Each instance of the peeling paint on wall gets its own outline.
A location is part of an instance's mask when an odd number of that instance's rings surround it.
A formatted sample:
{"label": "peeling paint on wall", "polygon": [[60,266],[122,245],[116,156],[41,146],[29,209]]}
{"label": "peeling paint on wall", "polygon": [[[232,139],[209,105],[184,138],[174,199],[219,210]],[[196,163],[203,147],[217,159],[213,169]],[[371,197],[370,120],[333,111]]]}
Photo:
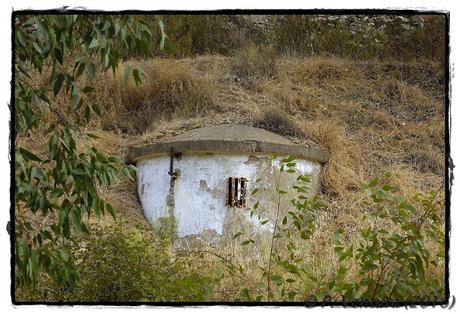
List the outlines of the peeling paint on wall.
{"label": "peeling paint on wall", "polygon": [[[243,224],[253,226],[254,230],[268,230],[273,227],[268,224],[261,226],[255,216],[251,218],[245,210],[241,208],[225,207],[226,193],[225,180],[230,177],[243,177],[248,179],[247,207],[252,207],[258,198],[249,196],[256,180],[260,178],[268,190],[273,189],[275,184],[273,169],[268,156],[251,154],[244,155],[222,154],[183,154],[181,160],[174,159],[174,168],[180,170],[181,175],[172,181],[169,175],[169,156],[162,155],[139,161],[137,166],[138,186],[141,203],[147,219],[153,220],[173,214],[176,218],[179,236],[183,237],[207,234],[214,234],[219,237],[227,234],[231,235]],[[297,172],[310,175],[312,180],[311,191],[312,196],[318,191],[318,178],[321,168],[319,163],[303,160],[297,160]],[[269,209],[271,200],[268,193],[261,202],[261,207]],[[295,182],[296,175],[292,175],[283,179],[282,184],[291,185]]]}

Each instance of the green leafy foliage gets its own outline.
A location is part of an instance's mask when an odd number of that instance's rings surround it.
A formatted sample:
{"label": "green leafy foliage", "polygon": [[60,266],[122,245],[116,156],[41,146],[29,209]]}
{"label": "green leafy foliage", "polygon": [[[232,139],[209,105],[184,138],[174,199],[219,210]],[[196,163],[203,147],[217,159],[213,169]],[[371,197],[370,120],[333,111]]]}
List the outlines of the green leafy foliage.
{"label": "green leafy foliage", "polygon": [[[277,53],[293,53],[301,55],[331,55],[344,58],[361,60],[378,59],[413,60],[417,58],[435,59],[441,62],[444,58],[445,27],[446,19],[440,15],[411,16],[349,16],[291,15],[266,16],[262,17],[229,15],[166,15],[161,18],[165,22],[164,31],[168,34],[160,42],[146,43],[152,56],[164,55],[178,57],[187,57],[202,54],[215,54],[232,55],[253,45],[258,46],[266,56],[265,61],[272,66],[269,45],[275,46]],[[137,52],[123,49],[125,56],[138,57]]]}
{"label": "green leafy foliage", "polygon": [[163,54],[182,57],[199,54],[212,53],[216,53],[227,54],[233,50],[236,46],[236,40],[233,35],[234,31],[229,22],[231,17],[224,15],[182,15],[180,16],[168,15],[162,17],[166,25],[165,29],[167,33],[167,39],[164,44],[164,49]]}
{"label": "green leafy foliage", "polygon": [[382,16],[366,17],[360,20],[356,20],[357,16],[347,16],[290,15],[282,17],[274,32],[274,41],[280,52],[289,52],[304,55],[332,55],[345,58],[362,60],[377,59],[413,60],[419,58],[435,59],[442,62],[445,54],[444,49],[446,20],[445,16],[414,16],[410,17],[404,16]]}
{"label": "green leafy foliage", "polygon": [[172,254],[169,234],[149,231],[143,232],[124,227],[120,224],[113,229],[108,231],[102,229],[93,233],[84,248],[80,244],[76,258],[83,261],[79,268],[82,274],[82,280],[72,297],[78,300],[99,301],[121,301],[125,300],[144,301],[203,301],[210,297],[212,290],[208,288],[214,284],[215,279],[192,270],[188,268],[187,257]]}
{"label": "green leafy foliage", "polygon": [[[418,301],[414,298],[425,298],[435,301],[442,300],[444,292],[442,281],[433,273],[433,267],[444,261],[443,201],[438,199],[437,193],[431,193],[427,195],[417,194],[410,199],[406,199],[397,195],[395,188],[383,182],[379,179],[375,178],[363,186],[370,198],[364,202],[363,219],[369,226],[360,230],[357,245],[347,244],[343,239],[343,230],[339,230],[336,235],[335,250],[340,265],[329,287],[329,293],[334,292],[349,300],[354,299],[370,301],[388,301],[393,300]],[[347,265],[351,263],[358,267],[358,278],[347,278]],[[428,248],[428,240],[435,244],[433,248]]]}
{"label": "green leafy foliage", "polygon": [[[411,301],[424,300],[441,301],[444,296],[443,275],[437,272],[437,268],[445,259],[444,247],[443,202],[433,191],[427,195],[417,194],[409,199],[404,198],[399,195],[396,188],[388,184],[389,173],[382,179],[375,178],[362,186],[369,196],[363,203],[361,229],[352,241],[343,229],[338,230],[331,244],[337,257],[337,266],[334,272],[317,275],[312,274],[304,260],[317,223],[316,213],[326,205],[316,196],[312,198],[305,197],[309,190],[310,177],[300,174],[290,191],[281,190],[279,182],[274,193],[279,199],[275,202],[276,214],[273,219],[259,218],[261,225],[269,223],[273,226],[270,243],[268,260],[263,266],[259,266],[261,279],[255,290],[241,289],[238,300],[254,301],[271,300],[298,300],[304,293],[303,287],[309,287],[315,300],[358,301]],[[281,160],[277,168],[280,173],[295,173],[295,161],[288,157]],[[284,210],[282,198],[289,196],[289,208]],[[250,244],[259,245],[252,239],[241,242],[243,246]],[[264,188],[255,186],[253,195],[257,195]]]}
{"label": "green leafy foliage", "polygon": [[174,253],[171,248],[171,239],[169,233],[163,233],[158,230],[147,230],[142,227],[125,226],[121,223],[117,223],[110,227],[93,226],[91,234],[83,234],[78,237],[78,241],[71,244],[69,248],[78,269],[79,280],[71,286],[66,285],[45,273],[38,275],[40,288],[33,293],[28,293],[26,297],[32,301],[60,301],[73,302],[78,301],[91,302],[152,301],[205,301],[210,299],[214,292],[212,287],[216,285],[220,278],[207,274],[203,274],[190,266],[190,256]]}
{"label": "green leafy foliage", "polygon": [[[100,108],[88,98],[94,90],[91,85],[99,70],[111,69],[114,73],[122,57],[121,47],[147,53],[146,44],[155,32],[142,16],[55,15],[29,16],[18,14],[15,18],[15,79],[14,83],[15,97],[15,154],[14,158],[15,172],[15,284],[20,287],[35,288],[37,273],[45,272],[57,281],[70,288],[75,286],[78,276],[70,249],[74,234],[89,233],[84,218],[94,214],[98,217],[106,212],[114,216],[114,208],[100,197],[100,188],[112,185],[120,172],[132,179],[131,170],[126,169],[119,158],[106,156],[91,145],[78,145],[77,138],[93,138],[82,130],[93,114],[101,115]],[[18,139],[33,135],[36,139],[44,136],[48,139],[45,146],[33,152],[23,147],[24,143]],[[40,87],[28,74],[34,71],[48,77],[49,85]],[[52,100],[61,94],[68,99],[68,107],[57,107]],[[48,125],[44,125],[43,112],[51,113],[56,118]],[[132,75],[139,78],[135,68]]]}
{"label": "green leafy foliage", "polygon": [[[268,260],[262,269],[261,278],[255,296],[248,290],[242,290],[239,297],[244,300],[293,300],[299,293],[298,286],[294,284],[302,278],[302,263],[299,255],[305,246],[305,242],[310,239],[315,230],[315,222],[316,212],[325,205],[318,197],[308,197],[309,191],[310,177],[306,175],[298,175],[293,186],[288,189],[282,187],[281,180],[283,176],[293,176],[296,172],[296,163],[294,157],[290,156],[280,159],[276,156],[272,156],[276,186],[274,191],[268,191],[276,195],[274,206],[274,216],[258,214],[258,218],[261,225],[269,225],[272,229],[270,237]],[[259,185],[252,190],[252,195],[257,195],[264,190],[264,181],[259,179],[255,182]],[[253,238],[241,242],[242,247],[249,244],[258,245]],[[251,214],[255,211],[266,212],[258,208],[261,202],[257,201],[251,210]]]}

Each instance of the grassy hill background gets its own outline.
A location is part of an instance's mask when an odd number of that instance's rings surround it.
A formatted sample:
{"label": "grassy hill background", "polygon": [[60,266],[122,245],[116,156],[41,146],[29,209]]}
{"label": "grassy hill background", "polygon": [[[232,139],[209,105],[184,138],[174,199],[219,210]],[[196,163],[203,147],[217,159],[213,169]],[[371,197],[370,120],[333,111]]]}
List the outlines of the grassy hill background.
{"label": "grassy hill background", "polygon": [[[168,40],[165,51],[154,51],[151,60],[138,60],[134,54],[124,63],[142,69],[142,84],[138,87],[131,77],[125,85],[123,64],[116,73],[106,72],[96,77],[96,92],[89,102],[99,105],[103,114],[91,122],[84,131],[97,137],[89,141],[107,154],[124,157],[132,146],[158,142],[191,129],[213,124],[234,123],[260,127],[285,136],[298,144],[320,146],[330,151],[330,158],[323,170],[321,196],[328,206],[319,214],[316,230],[304,261],[315,279],[332,273],[336,259],[331,239],[339,228],[344,229],[346,238],[351,242],[357,237],[362,219],[362,201],[367,197],[360,184],[388,172],[392,175],[386,179],[404,198],[433,190],[443,194],[445,165],[445,77],[443,61],[443,33],[431,30],[436,26],[442,31],[443,21],[441,17],[392,17],[382,23],[383,18],[343,17],[318,16],[313,19],[299,16],[279,17],[168,17],[164,19]],[[168,269],[169,260],[152,247],[163,245],[160,239],[152,236],[139,204],[135,182],[123,179],[102,194],[116,209],[117,223],[109,217],[94,219],[93,234],[83,237],[75,247],[76,254],[92,256],[90,262],[81,257],[82,285],[75,292],[54,288],[47,278],[42,278],[42,288],[37,295],[25,295],[19,290],[18,297],[75,300],[122,300],[147,298],[141,292],[146,286],[132,283],[132,276],[142,276],[142,271],[201,273],[202,286],[213,286],[212,292],[197,288],[207,300],[234,300],[244,288],[255,289],[258,273],[255,265],[244,264],[236,251],[225,252],[218,258],[207,248],[183,258],[177,269]],[[234,272],[227,262],[244,266],[245,279],[222,275],[223,279],[213,284],[213,280],[223,273]],[[45,138],[25,138],[17,139],[32,151],[41,151]],[[146,266],[136,273],[131,261],[157,260],[158,264]],[[429,276],[443,279],[444,267],[429,266]],[[317,293],[313,284],[300,287],[303,297]],[[56,105],[64,107],[68,101],[67,94],[53,100]],[[37,75],[37,84],[47,84],[46,77]],[[125,251],[126,258],[120,257],[119,250]]]}

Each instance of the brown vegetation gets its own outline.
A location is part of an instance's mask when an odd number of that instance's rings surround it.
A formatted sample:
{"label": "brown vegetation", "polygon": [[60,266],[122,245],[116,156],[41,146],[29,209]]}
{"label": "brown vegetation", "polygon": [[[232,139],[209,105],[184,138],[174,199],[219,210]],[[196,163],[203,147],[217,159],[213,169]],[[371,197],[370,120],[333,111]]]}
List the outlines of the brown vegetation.
{"label": "brown vegetation", "polygon": [[[319,57],[277,56],[271,50],[252,46],[231,57],[206,55],[188,59],[152,59],[145,62],[129,61],[121,66],[116,74],[107,73],[97,78],[94,100],[104,109],[102,117],[94,120],[86,130],[100,138],[90,140],[106,153],[124,156],[131,146],[160,141],[193,128],[212,124],[237,123],[260,127],[281,134],[302,145],[318,145],[330,151],[330,158],[324,168],[322,193],[329,206],[320,216],[311,251],[321,253],[319,257],[313,254],[309,262],[312,274],[324,273],[335,257],[332,246],[327,246],[337,228],[344,228],[349,237],[353,237],[359,223],[361,200],[366,196],[360,188],[361,183],[385,172],[395,174],[388,180],[405,196],[439,189],[444,183],[444,121],[445,109],[443,68],[434,62],[414,63],[352,61],[343,59]],[[113,204],[120,220],[130,225],[145,224],[134,183],[123,179],[112,190],[102,191],[107,200]],[[131,76],[125,84],[123,74],[125,65],[136,66],[142,70],[142,84],[138,87]],[[223,299],[236,295],[226,290],[221,293]],[[236,283],[222,282],[222,288]],[[61,97],[57,102],[65,102],[66,98]],[[442,269],[433,270],[440,273]]]}
{"label": "brown vegetation", "polygon": [[[106,113],[93,128],[95,133],[102,138],[97,142],[112,153],[126,152],[130,146],[158,141],[193,128],[210,124],[239,123],[265,128],[286,136],[301,144],[322,146],[330,151],[330,158],[324,169],[323,194],[328,198],[335,213],[332,220],[322,231],[331,234],[342,221],[354,220],[360,208],[359,200],[364,196],[359,187],[362,182],[385,172],[395,173],[392,183],[406,196],[419,191],[437,190],[444,183],[444,98],[443,69],[434,63],[380,63],[360,62],[331,58],[304,58],[285,56],[276,59],[277,68],[273,69],[273,62],[262,63],[264,57],[258,48],[235,57],[204,56],[183,60],[155,59],[140,65],[146,74],[143,84],[137,88],[131,80],[125,87],[121,74],[107,76],[98,87],[98,100]],[[136,217],[140,209],[135,196],[136,191],[133,185],[119,184],[116,190],[106,192],[118,209],[132,208]],[[252,71],[236,71],[244,64]],[[331,213],[325,213],[325,219],[330,219]],[[126,203],[119,195],[126,195]]]}
{"label": "brown vegetation", "polygon": [[[359,207],[356,201],[362,196],[359,187],[362,182],[384,172],[395,172],[400,179],[395,184],[405,194],[437,188],[443,184],[444,166],[444,85],[443,68],[433,62],[418,63],[377,62],[373,63],[321,57],[276,56],[267,49],[251,46],[233,57],[213,56],[201,56],[189,59],[154,59],[144,62],[127,62],[131,67],[138,66],[142,71],[142,84],[138,87],[131,77],[124,83],[124,63],[115,75],[107,72],[97,79],[94,100],[103,108],[103,117],[92,122],[87,131],[100,137],[91,141],[109,154],[124,155],[131,146],[158,141],[193,128],[211,124],[238,123],[264,128],[289,137],[295,142],[307,145],[319,145],[330,151],[330,158],[324,169],[323,194],[347,210],[342,215],[350,214]],[[118,184],[118,188],[125,191],[132,209],[139,210],[133,185]],[[114,198],[114,204],[121,209],[126,207],[118,191],[108,191]],[[57,102],[66,102],[62,96]]]}

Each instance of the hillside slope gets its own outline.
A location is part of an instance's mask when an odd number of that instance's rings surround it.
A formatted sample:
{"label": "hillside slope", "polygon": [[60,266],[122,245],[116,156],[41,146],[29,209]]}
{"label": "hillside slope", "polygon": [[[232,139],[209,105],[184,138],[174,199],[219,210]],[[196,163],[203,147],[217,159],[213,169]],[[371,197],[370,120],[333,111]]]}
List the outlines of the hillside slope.
{"label": "hillside slope", "polygon": [[[131,78],[124,84],[124,66],[114,75],[107,71],[96,78],[96,93],[88,101],[99,104],[102,109],[102,116],[92,121],[85,131],[98,137],[91,139],[81,137],[81,143],[93,144],[107,154],[125,157],[131,147],[161,141],[191,129],[214,124],[237,123],[263,128],[287,137],[298,144],[324,147],[330,152],[330,158],[324,167],[321,194],[327,205],[317,218],[317,228],[309,248],[307,263],[312,277],[330,273],[336,258],[331,240],[339,228],[345,229],[345,239],[354,239],[361,227],[362,203],[367,194],[361,188],[362,183],[389,172],[392,177],[385,179],[405,198],[420,192],[437,191],[442,195],[444,184],[445,159],[444,134],[445,102],[443,67],[433,62],[400,63],[371,61],[361,62],[332,58],[305,58],[289,56],[278,57],[274,51],[251,46],[232,57],[208,55],[185,59],[156,59],[127,62],[132,66],[138,66],[143,71],[142,84],[138,87]],[[101,191],[104,198],[113,205],[124,229],[150,230],[138,200],[135,182],[122,178],[110,189]],[[38,153],[44,146],[46,137],[31,139],[25,137],[17,139],[24,146]],[[233,300],[238,290],[228,292],[215,298],[224,300]],[[219,287],[232,287],[238,279],[230,276]],[[64,109],[68,100],[64,95],[52,100]],[[441,266],[430,270],[441,279],[444,270]],[[111,225],[114,221],[107,215],[97,223]],[[257,282],[257,271],[249,274],[249,281]],[[202,260],[195,259],[195,268],[201,270]],[[149,240],[153,235],[148,230],[143,236]],[[305,287],[305,291],[310,291],[313,287]],[[99,232],[94,232],[97,242]]]}
{"label": "hillside slope", "polygon": [[[137,87],[131,76],[125,85],[123,76],[124,66],[120,66],[115,76],[109,71],[98,75],[94,96],[88,101],[99,104],[103,111],[102,117],[92,121],[86,130],[99,137],[91,141],[106,153],[125,157],[130,147],[160,141],[194,128],[212,124],[237,123],[264,128],[287,137],[298,144],[322,146],[330,152],[330,159],[324,168],[322,194],[329,202],[334,213],[329,213],[337,224],[355,224],[354,219],[364,195],[360,188],[362,183],[386,172],[392,173],[391,181],[405,197],[420,191],[443,190],[445,165],[444,126],[445,113],[444,72],[441,66],[433,62],[402,63],[373,61],[363,62],[332,58],[305,58],[289,56],[278,57],[274,50],[251,46],[232,57],[208,55],[185,59],[153,59],[146,61],[129,61],[130,65],[142,69],[143,83]],[[134,183],[120,180],[113,190],[104,192],[119,211],[144,223]],[[33,142],[21,137],[20,142],[38,152],[44,146],[39,138]],[[53,100],[63,108],[67,105],[66,95]],[[336,229],[336,223],[328,224],[331,231]]]}
{"label": "hillside slope", "polygon": [[[433,63],[404,63],[354,62],[341,59],[277,57],[265,51],[249,48],[233,58],[218,56],[204,56],[184,60],[154,59],[144,62],[132,62],[144,70],[144,83],[138,87],[130,80],[126,87],[122,78],[122,66],[115,78],[108,72],[98,88],[97,101],[106,111],[101,119],[90,127],[100,138],[96,143],[109,153],[125,155],[131,146],[155,142],[200,126],[227,123],[239,123],[263,128],[288,137],[299,144],[323,146],[332,154],[324,170],[323,193],[341,208],[350,213],[361,194],[359,187],[362,182],[385,172],[393,173],[392,181],[406,196],[418,191],[438,190],[444,183],[444,84],[443,69]],[[131,204],[135,204],[135,187],[120,184]],[[112,196],[117,196],[115,204],[123,202],[118,191],[111,191]]]}

